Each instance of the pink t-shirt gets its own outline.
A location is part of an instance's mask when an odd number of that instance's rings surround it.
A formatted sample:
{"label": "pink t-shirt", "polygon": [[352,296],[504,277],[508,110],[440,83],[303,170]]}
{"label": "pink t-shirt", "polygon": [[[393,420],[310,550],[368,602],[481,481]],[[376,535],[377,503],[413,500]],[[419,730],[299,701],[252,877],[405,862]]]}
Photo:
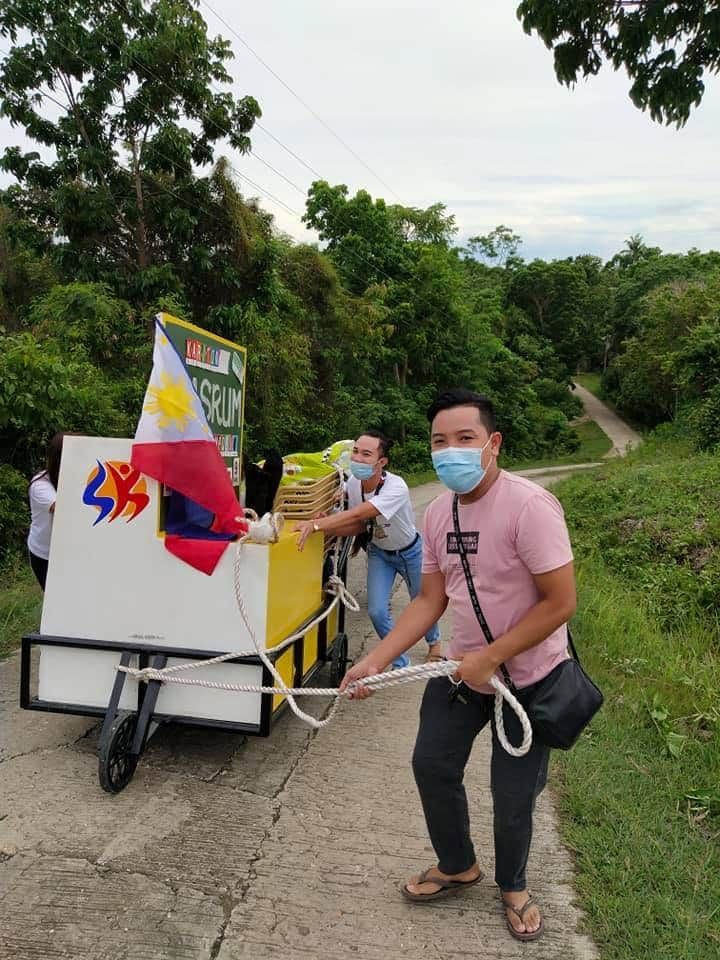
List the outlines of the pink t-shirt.
{"label": "pink t-shirt", "polygon": [[[572,561],[573,556],[562,507],[552,494],[526,478],[502,471],[485,496],[470,504],[458,504],[459,523],[479,602],[493,636],[499,638],[518,622],[541,599],[532,576],[557,569]],[[453,618],[453,632],[448,654],[451,658],[486,646],[486,641],[472,606],[454,533],[452,510],[453,493],[447,492],[436,499],[426,510],[424,524],[423,573],[443,572]],[[564,624],[542,642],[508,661],[506,666],[516,686],[522,688],[540,680],[567,656],[567,629]],[[492,692],[492,687],[481,687],[482,692]]]}

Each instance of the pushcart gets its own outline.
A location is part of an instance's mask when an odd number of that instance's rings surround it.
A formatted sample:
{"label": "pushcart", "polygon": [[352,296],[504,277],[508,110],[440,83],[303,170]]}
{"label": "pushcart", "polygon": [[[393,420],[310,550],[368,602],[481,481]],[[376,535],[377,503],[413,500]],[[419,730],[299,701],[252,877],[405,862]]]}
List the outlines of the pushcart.
{"label": "pushcart", "polygon": [[[342,538],[330,549],[320,532],[309,537],[302,553],[288,523],[274,543],[244,543],[237,571],[230,548],[211,577],[196,571],[168,553],[163,545],[166,492],[158,482],[131,472],[131,440],[67,436],[64,444],[47,581],[40,631],[22,638],[20,705],[26,709],[103,718],[98,760],[100,786],[111,794],[121,792],[130,782],[147,743],[160,724],[169,722],[266,737],[288,704],[281,694],[238,692],[216,688],[140,681],[117,667],[156,669],[210,660],[219,655],[260,644],[288,687],[307,685],[328,662],[331,685],[338,686],[349,662],[344,605],[323,588],[332,572],[345,584],[350,541]],[[259,655],[244,655],[199,669],[204,679],[230,685],[272,686],[274,680]],[[236,584],[243,593],[246,617],[240,617],[235,596]]]}

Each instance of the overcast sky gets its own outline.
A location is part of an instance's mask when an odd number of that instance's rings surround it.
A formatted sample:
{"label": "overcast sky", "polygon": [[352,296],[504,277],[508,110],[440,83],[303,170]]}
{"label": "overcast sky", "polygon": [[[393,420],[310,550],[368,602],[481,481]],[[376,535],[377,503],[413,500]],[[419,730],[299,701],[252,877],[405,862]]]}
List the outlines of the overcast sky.
{"label": "overcast sky", "polygon": [[[552,258],[587,252],[607,257],[617,251],[630,234],[640,232],[648,242],[669,251],[720,248],[720,219],[717,208],[720,146],[720,81],[710,81],[703,104],[681,131],[657,125],[629,103],[627,77],[607,70],[571,91],[556,82],[551,54],[537,37],[527,37],[515,15],[515,0],[268,0],[241,4],[234,0],[209,0],[210,5],[371,168],[372,173],[344,147],[265,69],[201,0],[200,9],[211,31],[230,38],[236,57],[229,65],[237,94],[253,94],[262,105],[262,125],[329,181],[418,207],[442,201],[457,218],[460,240],[506,223],[524,238],[523,255]],[[301,214],[304,196],[255,158],[234,156],[234,167]],[[253,150],[305,192],[314,176],[259,129],[253,133]],[[298,239],[313,239],[298,218],[264,198],[280,227]],[[4,120],[0,128],[4,143],[22,141]],[[246,196],[259,193],[247,182],[241,186]]]}

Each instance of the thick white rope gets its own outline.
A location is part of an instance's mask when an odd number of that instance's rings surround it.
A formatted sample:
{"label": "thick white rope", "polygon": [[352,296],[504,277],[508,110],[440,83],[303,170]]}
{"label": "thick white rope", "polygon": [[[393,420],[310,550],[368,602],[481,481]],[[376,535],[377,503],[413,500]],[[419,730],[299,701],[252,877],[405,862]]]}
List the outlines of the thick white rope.
{"label": "thick white rope", "polygon": [[[231,652],[212,658],[158,669],[118,666],[118,670],[127,673],[139,681],[156,681],[235,692],[255,693],[284,696],[294,714],[315,729],[320,729],[331,723],[342,699],[349,699],[360,686],[373,691],[400,685],[409,682],[443,676],[453,677],[460,665],[459,661],[448,660],[408,667],[367,677],[353,682],[341,693],[335,688],[288,687],[268,654],[279,652],[304,635],[325,618],[341,602],[356,613],[360,607],[337,573],[339,540],[335,543],[332,572],[325,591],[334,595],[334,600],[322,613],[302,629],[268,650],[262,648],[256,637],[247,613],[240,585],[240,571],[243,542],[254,538],[257,531],[259,542],[272,542],[269,533],[277,540],[279,525],[277,518],[267,515],[261,521],[252,522],[249,533],[238,541],[234,561],[234,586],[238,610],[253,643],[253,650]],[[511,691],[495,677],[489,681],[495,690],[494,710],[496,731],[501,745],[511,756],[519,757],[527,754],[532,742],[532,730],[526,713]],[[248,656],[258,656],[275,680],[277,686],[262,686],[246,684],[235,684],[178,677],[177,673]],[[325,718],[319,720],[301,709],[294,700],[298,696],[322,696],[334,699]],[[503,700],[507,701],[517,716],[523,731],[522,743],[516,747],[508,741],[504,726]]]}
{"label": "thick white rope", "polygon": [[[460,661],[446,660],[408,667],[370,676],[353,682],[342,693],[336,688],[289,688],[283,683],[277,687],[227,683],[169,676],[161,669],[146,668],[142,670],[118,667],[142,681],[153,680],[191,686],[199,686],[231,692],[255,693],[286,696],[291,705],[296,696],[317,696],[335,698],[328,714],[323,720],[318,720],[297,708],[294,712],[316,729],[326,726],[332,719],[341,700],[351,698],[361,686],[373,691],[400,685],[404,683],[444,676],[452,677],[460,665]],[[489,682],[495,689],[494,713],[498,739],[505,750],[515,758],[527,754],[532,742],[532,730],[525,711],[509,689],[494,676]],[[507,702],[517,715],[522,727],[523,737],[521,744],[516,747],[509,742],[504,727],[503,712],[503,699]],[[201,666],[212,661],[201,661],[189,666]]]}

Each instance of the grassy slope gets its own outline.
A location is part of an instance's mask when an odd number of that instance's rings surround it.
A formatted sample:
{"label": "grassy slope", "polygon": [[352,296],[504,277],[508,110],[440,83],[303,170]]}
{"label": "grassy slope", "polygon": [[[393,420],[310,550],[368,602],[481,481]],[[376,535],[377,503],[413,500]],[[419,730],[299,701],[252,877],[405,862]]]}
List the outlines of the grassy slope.
{"label": "grassy slope", "polygon": [[503,464],[507,469],[516,470],[594,462],[601,460],[611,447],[611,441],[594,421],[585,421],[577,424],[573,427],[580,439],[580,446],[575,452],[568,454],[551,458],[517,461],[509,461]]}
{"label": "grassy slope", "polygon": [[0,660],[9,655],[19,644],[20,639],[24,634],[38,629],[43,595],[27,563],[23,563],[23,558],[19,558],[16,569],[5,571],[3,578],[3,586],[0,590]]}
{"label": "grassy slope", "polygon": [[577,854],[579,890],[595,937],[601,944],[603,960],[632,960],[646,956],[659,960],[701,960],[720,955],[720,703],[718,693],[717,569],[720,558],[720,465],[711,457],[679,457],[676,446],[634,455],[631,460],[564,482],[553,489],[564,503],[578,560],[580,602],[576,628],[580,655],[606,695],[606,705],[573,752],[556,756],[564,836]]}

